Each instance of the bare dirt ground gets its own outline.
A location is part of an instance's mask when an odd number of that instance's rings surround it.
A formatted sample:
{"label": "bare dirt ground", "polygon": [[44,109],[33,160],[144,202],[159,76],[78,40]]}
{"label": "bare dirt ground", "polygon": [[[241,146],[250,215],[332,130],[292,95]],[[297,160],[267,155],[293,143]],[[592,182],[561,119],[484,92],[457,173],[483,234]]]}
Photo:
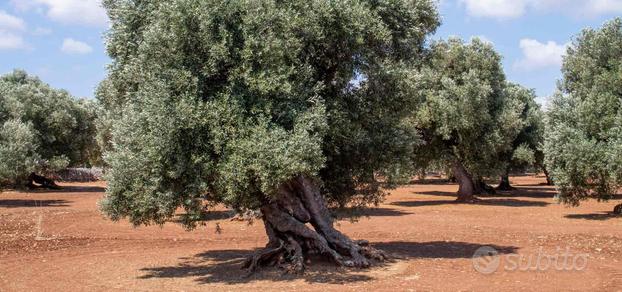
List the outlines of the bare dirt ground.
{"label": "bare dirt ground", "polygon": [[[225,219],[227,212],[216,212],[221,218],[188,233],[174,222],[161,228],[157,226],[134,228],[126,222],[114,223],[99,215],[96,204],[104,192],[105,183],[67,184],[62,192],[0,192],[0,291],[116,291],[170,290],[183,291],[200,290],[217,291],[244,290],[269,291],[276,290],[369,291],[373,290],[392,291],[488,291],[511,290],[540,291],[622,291],[622,219],[608,214],[620,200],[603,203],[590,201],[577,208],[568,208],[554,203],[554,188],[540,185],[544,178],[523,176],[511,178],[518,191],[485,198],[483,203],[470,205],[454,204],[456,185],[439,183],[408,185],[393,191],[384,204],[370,211],[356,223],[340,220],[339,228],[354,239],[367,239],[375,246],[396,256],[396,261],[362,271],[334,267],[328,263],[313,263],[304,276],[281,276],[277,269],[265,270],[245,279],[239,267],[244,258],[267,242],[260,221],[253,224]],[[490,246],[498,252],[498,257],[483,256],[472,259],[475,251],[484,246]],[[217,221],[222,229],[220,234],[215,233]]]}

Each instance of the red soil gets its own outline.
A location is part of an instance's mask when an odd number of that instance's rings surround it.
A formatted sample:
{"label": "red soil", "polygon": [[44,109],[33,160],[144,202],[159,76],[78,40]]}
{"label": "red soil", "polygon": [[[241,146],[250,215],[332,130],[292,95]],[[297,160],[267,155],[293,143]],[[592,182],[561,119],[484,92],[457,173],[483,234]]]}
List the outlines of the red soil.
{"label": "red soil", "polygon": [[[75,291],[209,290],[357,290],[382,290],[386,291],[419,290],[525,290],[529,291],[622,290],[622,218],[607,215],[619,201],[604,203],[590,201],[577,208],[568,208],[554,203],[554,188],[539,185],[545,181],[540,177],[514,177],[511,182],[520,189],[513,193],[484,198],[484,203],[470,205],[454,204],[456,184],[414,184],[392,191],[386,202],[356,222],[340,221],[339,228],[354,239],[367,239],[375,246],[397,257],[394,262],[364,270],[352,270],[334,267],[329,263],[312,263],[304,276],[281,276],[277,269],[267,269],[247,279],[239,268],[242,259],[267,242],[260,221],[251,226],[244,222],[221,219],[208,222],[206,226],[187,233],[179,224],[171,223],[161,228],[157,226],[134,228],[126,222],[115,223],[105,219],[98,211],[96,204],[103,194],[105,183],[67,184],[62,192],[0,192],[0,291]],[[488,244],[500,252],[501,267],[489,276],[474,270],[472,256],[477,249]],[[538,255],[561,255],[566,249],[574,256],[585,254],[586,266],[581,262],[574,263],[581,271],[559,271],[543,262],[536,263]],[[511,255],[525,268],[531,258],[531,267],[540,267],[542,271],[516,271],[504,268],[510,263]],[[223,233],[215,233],[217,222]],[[478,258],[479,263],[490,258]],[[566,267],[571,267],[571,257]]]}

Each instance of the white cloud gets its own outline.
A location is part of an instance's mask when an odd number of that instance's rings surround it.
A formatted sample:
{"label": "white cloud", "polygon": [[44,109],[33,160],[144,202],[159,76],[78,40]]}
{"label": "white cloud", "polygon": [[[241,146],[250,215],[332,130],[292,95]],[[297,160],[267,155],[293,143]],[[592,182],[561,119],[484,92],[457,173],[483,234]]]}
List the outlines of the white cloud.
{"label": "white cloud", "polygon": [[43,36],[52,34],[52,30],[48,28],[38,27],[32,31],[32,34],[38,36]]}
{"label": "white cloud", "polygon": [[19,35],[2,30],[0,30],[0,50],[20,49],[24,49],[28,47],[21,36]]}
{"label": "white cloud", "polygon": [[591,14],[599,14],[618,13],[622,13],[622,0],[593,0],[589,2],[593,2],[589,6]]}
{"label": "white cloud", "polygon": [[10,0],[11,5],[17,10],[22,12],[33,9],[36,5],[35,1],[33,0]]}
{"label": "white cloud", "polygon": [[468,14],[472,16],[481,17],[504,18],[515,18],[523,15],[526,9],[526,0],[459,0],[459,2],[465,5]]}
{"label": "white cloud", "polygon": [[101,5],[101,0],[12,0],[11,2],[16,9],[21,10],[38,10],[43,9],[44,13],[51,19],[62,23],[73,24],[81,24],[97,26],[106,26],[108,19],[104,9]]}
{"label": "white cloud", "polygon": [[606,14],[613,14],[622,13],[622,0],[457,0],[460,4],[464,5],[469,15],[477,17],[485,17],[501,19],[508,19],[520,17],[530,10],[543,11],[561,11],[578,16],[594,16]]}
{"label": "white cloud", "polygon": [[9,14],[2,10],[0,10],[0,50],[5,50],[24,49],[28,47],[23,38],[21,34],[26,28],[25,22],[20,18]]}
{"label": "white cloud", "polygon": [[0,29],[11,30],[25,30],[26,26],[23,20],[22,19],[15,16],[9,14],[2,10],[0,10]]}
{"label": "white cloud", "polygon": [[93,51],[92,47],[85,43],[70,38],[66,38],[63,42],[61,49],[62,52],[68,54],[87,54]]}
{"label": "white cloud", "polygon": [[520,47],[523,53],[523,58],[514,64],[514,68],[528,71],[548,67],[557,67],[561,66],[567,48],[569,44],[558,44],[553,41],[549,41],[545,44],[533,39],[522,39],[520,42]]}

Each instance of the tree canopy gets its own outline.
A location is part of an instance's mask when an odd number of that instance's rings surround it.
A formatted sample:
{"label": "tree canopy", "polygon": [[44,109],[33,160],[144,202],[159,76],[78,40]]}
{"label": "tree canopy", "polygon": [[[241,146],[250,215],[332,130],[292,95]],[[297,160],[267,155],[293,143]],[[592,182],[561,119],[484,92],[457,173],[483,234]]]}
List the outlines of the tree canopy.
{"label": "tree canopy", "polygon": [[547,165],[550,169],[551,175],[560,192],[559,197],[565,203],[576,205],[581,201],[591,197],[605,200],[611,198],[622,184],[622,79],[619,74],[622,70],[622,19],[618,18],[604,24],[600,29],[585,29],[573,42],[565,56],[562,69],[563,77],[559,87],[560,91],[551,101],[549,107],[545,148]]}
{"label": "tree canopy", "polygon": [[507,99],[517,101],[521,104],[519,120],[521,121],[520,130],[512,141],[510,147],[500,153],[498,159],[499,163],[505,164],[505,169],[502,173],[502,177],[498,189],[505,190],[512,189],[508,177],[510,171],[524,171],[530,168],[541,169],[543,164],[543,160],[544,156],[542,150],[544,139],[544,113],[536,100],[536,95],[534,90],[526,88],[517,84],[510,83],[506,85],[505,94]]}
{"label": "tree canopy", "polygon": [[514,92],[516,87],[507,85],[500,56],[491,45],[476,38],[468,44],[456,37],[445,41],[439,41],[431,45],[429,56],[415,79],[416,88],[414,92],[422,103],[412,115],[413,125],[422,135],[425,144],[414,152],[416,164],[432,160],[445,161],[448,165],[452,165],[454,174],[460,183],[459,200],[469,201],[477,191],[473,181],[483,176],[499,174],[503,164],[498,162],[498,154],[509,149],[512,142],[523,126],[520,116],[524,108],[523,101]]}
{"label": "tree canopy", "polygon": [[198,199],[225,204],[238,208],[257,208],[284,182],[299,174],[321,177],[324,192],[328,199],[346,201],[361,192],[359,188],[374,182],[374,172],[389,171],[400,162],[400,154],[412,149],[416,133],[402,125],[401,119],[408,111],[410,100],[398,91],[405,86],[404,78],[420,52],[426,35],[434,30],[438,22],[434,5],[426,1],[236,1],[106,1],[113,26],[108,35],[108,50],[113,59],[109,79],[102,84],[99,98],[110,111],[120,111],[113,128],[113,148],[108,155],[110,187],[103,207],[112,217],[127,216],[135,223],[164,222],[180,204],[195,212]]}
{"label": "tree canopy", "polygon": [[69,165],[85,165],[97,159],[100,155],[94,139],[95,131],[94,121],[96,113],[96,106],[91,102],[84,100],[77,100],[64,90],[54,89],[37,78],[29,75],[23,71],[17,70],[0,78],[0,179],[3,184],[21,185],[31,173],[45,169],[52,170],[63,168]]}
{"label": "tree canopy", "polygon": [[[107,195],[101,204],[103,211],[114,220],[127,217],[134,224],[164,224],[180,206],[185,209],[184,223],[191,228],[208,206],[221,203],[237,210],[261,209],[272,249],[300,250],[298,245],[327,255],[340,264],[366,266],[363,244],[354,243],[333,228],[324,203],[363,205],[378,202],[382,197],[376,176],[392,177],[405,164],[402,158],[412,152],[418,140],[416,131],[404,123],[404,117],[411,113],[415,104],[408,93],[410,72],[417,66],[427,36],[439,25],[437,11],[432,1],[396,0],[361,0],[339,1],[312,0],[282,1],[273,0],[221,1],[212,0],[138,1],[107,1],[103,2],[111,20],[111,28],[107,35],[107,50],[113,60],[108,77],[99,88],[98,97],[105,107],[110,140],[106,161],[109,166]],[[293,269],[300,270],[301,261],[292,260]],[[315,230],[310,230],[304,223],[311,223]],[[258,258],[279,252],[266,252]],[[300,259],[297,252],[289,259]]]}

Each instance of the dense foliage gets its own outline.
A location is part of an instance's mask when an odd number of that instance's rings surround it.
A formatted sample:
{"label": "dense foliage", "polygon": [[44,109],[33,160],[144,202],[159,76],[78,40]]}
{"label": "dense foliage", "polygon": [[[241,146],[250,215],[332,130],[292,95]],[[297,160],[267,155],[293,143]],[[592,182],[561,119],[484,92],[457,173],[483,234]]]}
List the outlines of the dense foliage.
{"label": "dense foliage", "polygon": [[505,170],[502,174],[500,189],[509,188],[508,174],[512,171],[520,172],[535,169],[538,171],[542,170],[543,160],[542,148],[544,141],[544,113],[541,109],[540,105],[536,102],[536,95],[534,90],[525,88],[517,84],[508,83],[505,89],[505,95],[507,99],[517,101],[521,104],[519,119],[521,123],[520,130],[511,143],[511,147],[499,154],[499,163],[505,164]]}
{"label": "dense foliage", "polygon": [[525,105],[516,92],[517,88],[507,84],[499,55],[490,44],[475,39],[468,44],[459,39],[454,38],[447,41],[440,41],[432,44],[426,65],[414,79],[417,88],[415,92],[422,104],[413,115],[413,124],[422,134],[425,144],[415,152],[416,165],[425,164],[429,161],[444,161],[449,165],[454,165],[454,172],[466,172],[465,177],[470,176],[467,181],[481,177],[499,174],[505,166],[497,160],[499,153],[509,150],[513,141],[523,126],[520,117]]}
{"label": "dense foliage", "polygon": [[546,163],[549,168],[553,179],[560,192],[559,196],[563,202],[576,205],[582,200],[592,197],[600,199],[609,199],[622,184],[622,19],[618,18],[605,24],[600,29],[585,29],[574,41],[565,56],[562,71],[564,79],[560,83],[560,93],[553,98],[549,108],[545,149],[546,153]]}
{"label": "dense foliage", "polygon": [[4,184],[19,185],[23,183],[30,173],[45,170],[55,170],[71,165],[86,165],[97,160],[100,155],[94,139],[95,131],[94,121],[97,107],[91,102],[84,100],[77,100],[65,91],[52,88],[35,77],[27,75],[24,71],[15,71],[0,78],[0,182]]}
{"label": "dense foliage", "polygon": [[102,204],[103,211],[114,219],[127,217],[135,224],[164,223],[180,206],[186,209],[188,226],[208,206],[219,202],[238,210],[258,208],[275,197],[278,188],[298,175],[313,177],[321,186],[323,196],[329,203],[362,205],[377,202],[382,196],[376,179],[379,174],[389,178],[406,168],[404,159],[418,142],[416,131],[402,121],[416,106],[407,93],[412,85],[407,80],[418,63],[426,35],[434,31],[439,22],[433,1],[411,0],[361,0],[339,1],[311,0],[283,1],[272,0],[220,1],[215,0],[135,1],[103,1],[113,24],[107,36],[108,53],[113,58],[108,79],[101,84],[97,94],[105,109],[102,138],[110,138],[105,162],[110,166],[108,192]]}

